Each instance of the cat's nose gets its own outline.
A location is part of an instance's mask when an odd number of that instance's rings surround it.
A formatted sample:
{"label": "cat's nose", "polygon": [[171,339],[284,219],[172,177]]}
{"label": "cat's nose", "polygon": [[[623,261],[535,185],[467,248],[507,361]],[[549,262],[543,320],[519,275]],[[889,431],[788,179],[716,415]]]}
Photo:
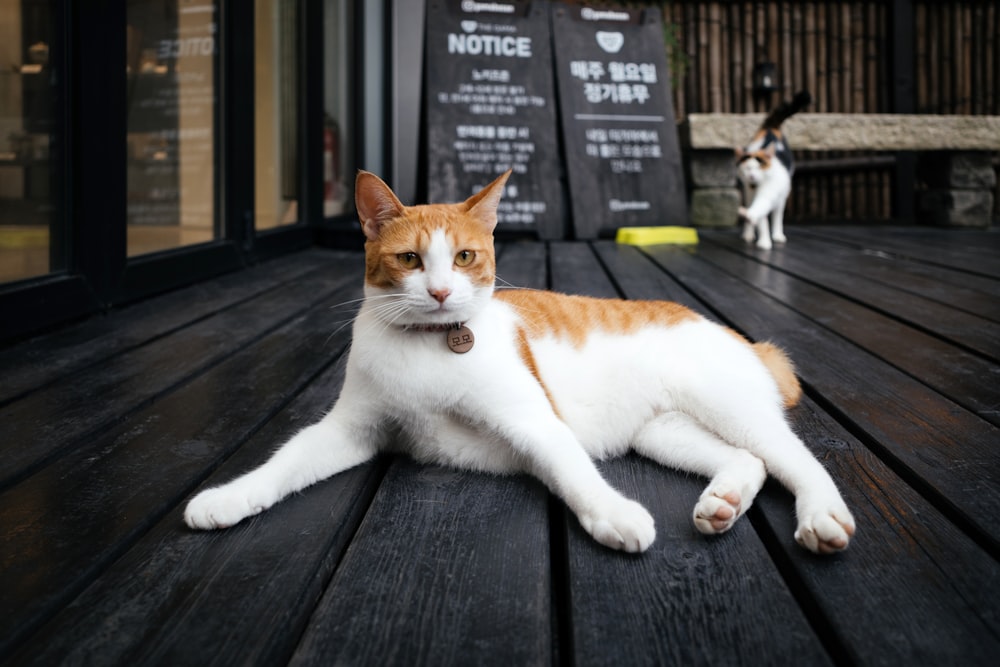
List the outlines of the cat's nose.
{"label": "cat's nose", "polygon": [[438,302],[443,304],[448,297],[451,293],[451,290],[447,288],[443,288],[441,289],[428,289],[429,294]]}

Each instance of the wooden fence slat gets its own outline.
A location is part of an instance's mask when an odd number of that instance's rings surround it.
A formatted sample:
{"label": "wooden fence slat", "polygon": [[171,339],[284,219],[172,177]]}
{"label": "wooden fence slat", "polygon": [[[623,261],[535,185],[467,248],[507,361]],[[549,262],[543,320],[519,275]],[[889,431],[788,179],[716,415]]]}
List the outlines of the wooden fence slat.
{"label": "wooden fence slat", "polygon": [[[766,58],[777,64],[780,92],[773,98],[774,105],[800,89],[809,89],[815,98],[810,111],[822,113],[884,113],[893,112],[892,31],[892,3],[858,0],[840,3],[828,1],[750,0],[739,2],[686,0],[661,3],[666,17],[677,25],[678,48],[687,58],[674,99],[676,119],[683,121],[689,113],[765,111],[753,100],[751,73],[755,64]],[[1000,13],[994,3],[939,3],[928,0],[912,0],[915,111],[921,113],[1000,114]],[[796,197],[790,201],[786,216],[792,220],[888,219],[892,212],[893,168],[862,173],[830,172],[810,176],[809,185],[796,189],[809,195]],[[994,205],[1000,212],[1000,197]]]}
{"label": "wooden fence slat", "polygon": [[[686,71],[674,74],[683,79],[685,92],[674,96],[676,118],[682,120],[692,112],[746,112],[752,85],[747,75],[763,56],[778,64],[778,74],[785,96],[804,86],[814,92],[816,111],[874,113],[887,111],[884,91],[889,85],[889,54],[885,52],[891,27],[886,21],[886,3],[857,0],[845,3],[768,0],[738,3],[688,0],[662,4],[666,20],[678,26],[678,49],[687,55]],[[921,75],[915,82],[917,98],[921,112],[998,114],[996,92],[1000,58],[997,36],[1000,25],[1000,15],[993,3],[937,3],[926,0],[913,0],[915,56]]]}

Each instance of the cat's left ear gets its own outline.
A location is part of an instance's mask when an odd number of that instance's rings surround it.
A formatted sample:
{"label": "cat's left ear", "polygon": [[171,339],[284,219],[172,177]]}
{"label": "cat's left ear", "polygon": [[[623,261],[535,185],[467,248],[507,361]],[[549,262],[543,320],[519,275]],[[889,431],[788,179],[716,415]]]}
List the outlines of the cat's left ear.
{"label": "cat's left ear", "polygon": [[383,226],[390,221],[404,215],[404,207],[389,187],[380,179],[372,173],[365,171],[359,171],[357,176],[355,198],[356,207],[366,238],[373,241],[377,239]]}
{"label": "cat's left ear", "polygon": [[513,170],[509,169],[478,193],[469,198],[465,203],[467,212],[473,217],[482,223],[486,231],[492,233],[497,223],[497,209],[505,184]]}

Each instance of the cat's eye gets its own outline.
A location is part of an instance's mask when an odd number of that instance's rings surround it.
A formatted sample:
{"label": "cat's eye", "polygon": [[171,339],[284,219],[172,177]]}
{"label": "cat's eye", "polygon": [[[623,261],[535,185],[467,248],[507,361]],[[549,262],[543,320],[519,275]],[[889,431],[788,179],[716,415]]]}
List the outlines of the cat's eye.
{"label": "cat's eye", "polygon": [[456,254],[454,262],[456,266],[461,267],[469,266],[475,258],[475,252],[470,250],[463,250]]}
{"label": "cat's eye", "polygon": [[404,268],[411,270],[419,268],[422,264],[420,256],[416,253],[412,252],[405,252],[397,255],[397,259]]}

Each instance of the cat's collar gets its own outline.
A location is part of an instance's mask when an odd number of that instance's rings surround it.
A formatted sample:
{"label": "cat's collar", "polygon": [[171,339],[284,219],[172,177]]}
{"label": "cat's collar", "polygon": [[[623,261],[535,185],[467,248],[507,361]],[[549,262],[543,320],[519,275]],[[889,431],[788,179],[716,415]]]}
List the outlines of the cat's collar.
{"label": "cat's collar", "polygon": [[446,333],[444,339],[449,349],[458,354],[464,354],[474,347],[475,337],[472,331],[464,323],[456,322],[455,323],[413,324],[403,326],[404,331],[431,332]]}
{"label": "cat's collar", "polygon": [[450,323],[413,324],[402,325],[403,331],[429,332],[443,332],[457,330],[464,326],[464,323],[458,322],[452,322]]}

